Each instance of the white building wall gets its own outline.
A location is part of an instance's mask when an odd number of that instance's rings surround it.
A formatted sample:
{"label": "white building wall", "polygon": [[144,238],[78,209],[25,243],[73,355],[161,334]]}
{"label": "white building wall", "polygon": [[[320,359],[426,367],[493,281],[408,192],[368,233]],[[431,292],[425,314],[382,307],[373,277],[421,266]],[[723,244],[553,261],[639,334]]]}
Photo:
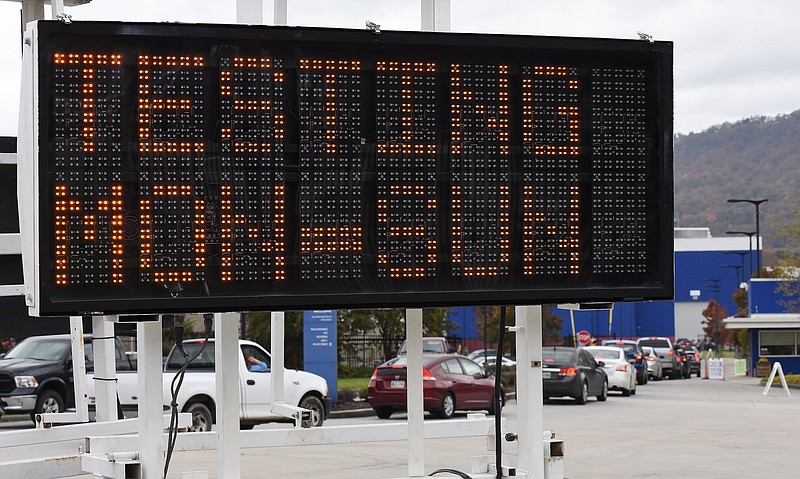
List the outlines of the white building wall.
{"label": "white building wall", "polygon": [[703,319],[702,312],[709,304],[705,301],[694,301],[690,302],[675,302],[675,338],[687,338],[691,340],[696,340],[705,336],[702,323]]}

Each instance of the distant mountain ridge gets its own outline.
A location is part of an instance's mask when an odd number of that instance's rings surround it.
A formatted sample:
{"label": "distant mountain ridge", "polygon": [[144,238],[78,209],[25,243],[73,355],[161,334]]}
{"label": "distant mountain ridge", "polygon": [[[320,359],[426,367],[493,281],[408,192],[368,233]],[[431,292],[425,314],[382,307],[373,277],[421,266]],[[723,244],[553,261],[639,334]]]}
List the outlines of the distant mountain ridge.
{"label": "distant mountain ridge", "polygon": [[761,206],[761,229],[765,250],[784,246],[775,235],[775,227],[799,218],[792,218],[791,210],[798,205],[793,199],[800,195],[800,110],[792,113],[775,117],[756,117],[712,127],[702,132],[675,136],[674,142],[675,206],[675,225],[683,227],[710,227],[713,236],[725,236],[726,230],[755,231],[755,208],[749,204],[727,204],[728,198],[759,199],[768,198],[769,202]]}

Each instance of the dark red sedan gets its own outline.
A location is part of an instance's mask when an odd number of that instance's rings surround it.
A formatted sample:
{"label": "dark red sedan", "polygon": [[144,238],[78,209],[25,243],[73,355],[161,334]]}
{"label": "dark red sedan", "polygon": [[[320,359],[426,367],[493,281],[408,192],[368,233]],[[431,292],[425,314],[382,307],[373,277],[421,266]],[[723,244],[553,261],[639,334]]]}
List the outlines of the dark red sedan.
{"label": "dark red sedan", "polygon": [[[495,379],[490,373],[471,360],[463,356],[449,354],[423,355],[423,383],[424,409],[441,418],[451,418],[456,410],[487,410],[490,414],[494,414],[493,400]],[[394,359],[376,368],[369,382],[367,401],[380,419],[388,419],[394,411],[407,411],[407,357],[403,356]],[[505,391],[501,389],[501,408],[505,401]]]}

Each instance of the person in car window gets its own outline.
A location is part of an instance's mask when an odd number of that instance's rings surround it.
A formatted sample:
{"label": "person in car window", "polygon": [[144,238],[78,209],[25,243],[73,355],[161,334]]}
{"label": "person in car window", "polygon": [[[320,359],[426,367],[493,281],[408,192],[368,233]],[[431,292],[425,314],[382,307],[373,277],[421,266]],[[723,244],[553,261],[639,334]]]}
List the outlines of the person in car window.
{"label": "person in car window", "polygon": [[261,361],[256,358],[251,354],[247,353],[245,356],[246,363],[249,371],[254,372],[267,372],[267,367],[265,363]]}

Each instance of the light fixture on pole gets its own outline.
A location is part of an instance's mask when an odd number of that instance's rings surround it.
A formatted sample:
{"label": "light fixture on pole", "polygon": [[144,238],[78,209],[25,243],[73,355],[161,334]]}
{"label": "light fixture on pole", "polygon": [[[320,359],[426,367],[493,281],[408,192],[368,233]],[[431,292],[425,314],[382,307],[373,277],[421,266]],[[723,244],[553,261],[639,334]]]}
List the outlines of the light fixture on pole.
{"label": "light fixture on pole", "polygon": [[745,270],[744,263],[744,257],[750,253],[745,252],[735,251],[726,251],[722,253],[725,254],[735,254],[740,256],[741,267],[742,275],[742,279],[741,283],[746,281],[744,275]]}
{"label": "light fixture on pole", "polygon": [[736,274],[737,286],[743,282],[743,280],[740,280],[739,271],[742,267],[743,266],[738,265],[724,264],[720,267],[727,268],[735,268],[736,270]]}
{"label": "light fixture on pole", "polygon": [[[750,267],[750,272],[749,276],[752,277],[753,269],[752,258],[753,246],[752,242],[753,236],[757,234],[757,232],[733,231],[727,231],[726,234],[735,235],[745,235],[749,237],[749,245]],[[758,275],[755,276],[758,277]]]}
{"label": "light fixture on pole", "polygon": [[756,277],[760,277],[761,265],[761,250],[762,252],[760,234],[760,219],[759,208],[762,203],[769,201],[769,199],[728,199],[727,203],[749,203],[755,206],[756,220],[756,226],[757,258],[757,264]]}

